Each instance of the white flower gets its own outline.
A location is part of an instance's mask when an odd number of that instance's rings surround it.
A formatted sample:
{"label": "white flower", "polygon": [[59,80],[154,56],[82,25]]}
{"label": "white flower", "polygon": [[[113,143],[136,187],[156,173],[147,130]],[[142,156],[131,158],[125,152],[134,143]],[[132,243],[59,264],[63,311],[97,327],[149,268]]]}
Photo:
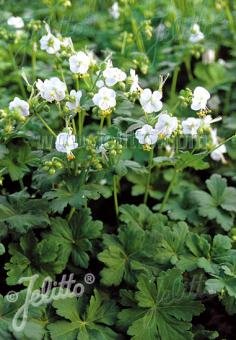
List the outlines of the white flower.
{"label": "white flower", "polygon": [[208,103],[208,107],[212,110],[216,110],[215,111],[219,110],[220,100],[219,96],[218,95],[214,95],[209,99]]}
{"label": "white flower", "polygon": [[99,89],[98,93],[95,94],[92,99],[94,104],[98,106],[101,110],[107,110],[114,107],[116,104],[116,92],[113,90],[106,87],[103,87]]}
{"label": "white flower", "polygon": [[110,55],[105,61],[106,66],[106,70],[108,68],[112,68],[113,66],[112,60],[110,59]]}
{"label": "white flower", "polygon": [[226,162],[223,154],[227,152],[225,145],[223,144],[213,151],[212,151],[210,155],[213,160],[216,161],[222,161],[222,163],[225,163]]}
{"label": "white flower", "polygon": [[219,58],[217,62],[219,62],[217,63],[223,66],[226,66],[227,64],[227,63],[224,59],[220,58]]}
{"label": "white flower", "polygon": [[98,80],[96,83],[96,87],[100,88],[105,86],[104,81],[102,80]]}
{"label": "white flower", "polygon": [[53,77],[48,80],[47,78],[44,82],[42,80],[38,79],[36,83],[36,86],[39,91],[42,98],[49,102],[57,101],[58,102],[64,99],[65,98],[66,84],[56,77]]}
{"label": "white flower", "polygon": [[103,76],[105,80],[105,84],[110,87],[114,85],[119,82],[123,81],[126,79],[126,75],[123,71],[116,67],[107,67],[103,72]]}
{"label": "white flower", "polygon": [[226,162],[225,158],[223,154],[227,152],[225,145],[224,144],[220,146],[216,149],[212,151],[210,155],[213,160],[216,161],[222,161],[222,163],[226,163]]}
{"label": "white flower", "polygon": [[215,60],[215,50],[211,49],[206,50],[203,54],[202,57],[203,64],[210,64],[214,62]]}
{"label": "white flower", "polygon": [[[225,163],[226,161],[223,154],[227,152],[226,146],[224,144],[222,145],[221,145],[217,148],[211,152],[210,157],[215,161],[222,161],[222,163]],[[211,129],[210,132],[212,140],[212,142],[213,146],[217,146],[219,142],[218,143],[217,129]]]}
{"label": "white flower", "polygon": [[155,129],[158,136],[163,137],[170,137],[174,131],[178,128],[178,121],[176,117],[172,117],[169,115],[165,113],[163,113],[158,116],[158,120],[155,126]]}
{"label": "white flower", "polygon": [[143,109],[146,113],[150,113],[157,112],[161,110],[163,105],[161,101],[162,95],[160,91],[154,91],[153,94],[151,90],[147,88],[142,91],[140,97],[140,104],[141,104]]}
{"label": "white flower", "polygon": [[196,136],[197,134],[197,132],[201,124],[201,120],[197,118],[190,117],[183,121],[182,122],[183,134],[185,135],[189,135]]}
{"label": "white flower", "polygon": [[201,110],[205,110],[206,108],[207,101],[208,101],[210,97],[210,93],[204,88],[199,86],[197,87],[196,87],[193,93],[192,103],[191,105],[191,109],[196,111]]}
{"label": "white flower", "polygon": [[24,101],[17,97],[15,97],[14,100],[9,103],[9,108],[11,111],[15,110],[20,113],[20,114],[24,116],[28,116],[29,114],[29,106],[28,102]]}
{"label": "white flower", "polygon": [[119,6],[118,2],[114,2],[112,6],[109,10],[110,15],[115,19],[118,19],[120,17],[120,13]]}
{"label": "white flower", "polygon": [[78,143],[75,142],[75,137],[74,135],[70,133],[62,132],[63,133],[59,133],[56,139],[55,146],[56,150],[60,152],[70,154],[72,150],[76,149],[78,147]]}
{"label": "white flower", "polygon": [[201,32],[200,27],[198,24],[194,24],[191,29],[191,34],[189,38],[189,41],[192,43],[196,43],[204,39],[204,34]]}
{"label": "white flower", "polygon": [[130,77],[131,81],[130,92],[131,93],[137,92],[141,90],[141,87],[139,85],[139,79],[137,74],[136,73],[134,69],[130,69]]}
{"label": "white flower", "polygon": [[70,57],[69,60],[70,68],[71,72],[79,74],[83,74],[82,75],[87,73],[90,65],[90,56],[89,56],[84,52],[80,51]]}
{"label": "white flower", "polygon": [[17,29],[20,29],[24,27],[24,22],[22,18],[18,16],[17,17],[13,16],[12,15],[9,19],[8,17],[7,24],[10,26],[12,26]]}
{"label": "white flower", "polygon": [[61,45],[60,40],[53,35],[54,34],[49,33],[46,35],[42,36],[42,37],[40,40],[40,46],[41,50],[45,50],[48,54],[56,54],[60,49]]}
{"label": "white flower", "polygon": [[221,120],[222,120],[222,116],[221,118],[220,116],[213,119],[211,115],[208,115],[203,118],[202,119],[202,127],[206,128],[210,128],[210,125]]}
{"label": "white flower", "polygon": [[152,128],[152,126],[145,124],[142,128],[138,129],[135,133],[135,136],[138,140],[140,144],[145,144],[152,145],[156,143],[157,141],[157,135],[156,130]]}
{"label": "white flower", "polygon": [[68,49],[66,48],[73,49],[73,43],[71,37],[64,37],[63,39],[62,37],[61,43],[60,41],[62,47]]}
{"label": "white flower", "polygon": [[169,157],[173,157],[175,152],[173,148],[172,149],[171,145],[167,145],[169,144],[165,145],[166,152],[168,156]]}
{"label": "white flower", "polygon": [[94,52],[92,51],[87,51],[87,53],[86,51],[87,55],[90,60],[90,66],[93,66],[97,64],[97,58]]}
{"label": "white flower", "polygon": [[101,179],[99,183],[101,185],[106,185],[107,184],[107,180],[105,179]]}
{"label": "white flower", "polygon": [[166,31],[166,26],[162,23],[160,23],[155,29],[155,31],[156,39],[160,41],[164,39]]}
{"label": "white flower", "polygon": [[212,143],[214,146],[218,145],[218,141],[217,130],[215,127],[215,129],[211,129],[210,132],[211,137],[212,141]]}
{"label": "white flower", "polygon": [[66,107],[70,110],[75,110],[79,107],[80,103],[80,100],[82,96],[82,91],[80,91],[80,90],[76,92],[75,90],[71,90],[70,93],[70,101],[67,101],[66,103]]}

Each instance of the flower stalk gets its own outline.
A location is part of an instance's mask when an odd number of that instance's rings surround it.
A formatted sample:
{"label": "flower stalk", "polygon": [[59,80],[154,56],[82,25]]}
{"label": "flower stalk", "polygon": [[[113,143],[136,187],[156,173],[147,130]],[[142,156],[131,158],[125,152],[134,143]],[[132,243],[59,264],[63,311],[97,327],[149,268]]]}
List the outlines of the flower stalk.
{"label": "flower stalk", "polygon": [[57,137],[56,133],[52,130],[46,122],[41,116],[38,112],[35,112],[36,115],[47,129],[55,138]]}
{"label": "flower stalk", "polygon": [[174,172],[173,176],[169,185],[166,192],[160,208],[160,213],[162,213],[163,212],[167,202],[168,202],[169,197],[175,183],[176,178],[178,173],[177,169],[175,169]]}
{"label": "flower stalk", "polygon": [[117,175],[114,175],[113,178],[113,190],[114,204],[116,216],[118,216],[119,212],[118,196],[117,193],[118,195],[117,191],[118,179]]}
{"label": "flower stalk", "polygon": [[151,173],[152,169],[153,161],[154,147],[152,147],[149,153],[149,158],[148,169],[148,173],[145,189],[144,200],[144,204],[146,204],[148,199],[149,189],[151,177]]}

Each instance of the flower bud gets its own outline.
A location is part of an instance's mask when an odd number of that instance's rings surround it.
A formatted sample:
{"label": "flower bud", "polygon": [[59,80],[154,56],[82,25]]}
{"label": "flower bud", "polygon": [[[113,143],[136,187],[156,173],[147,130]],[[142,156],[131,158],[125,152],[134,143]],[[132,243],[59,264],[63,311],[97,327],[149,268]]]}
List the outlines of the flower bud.
{"label": "flower bud", "polygon": [[54,168],[50,168],[52,169],[48,169],[50,170],[48,171],[50,175],[54,175],[56,171]]}
{"label": "flower bud", "polygon": [[55,167],[59,169],[63,168],[62,167],[62,163],[58,161],[55,161],[54,164]]}
{"label": "flower bud", "polygon": [[116,150],[112,149],[114,150],[111,150],[110,152],[112,156],[116,156],[117,154]]}

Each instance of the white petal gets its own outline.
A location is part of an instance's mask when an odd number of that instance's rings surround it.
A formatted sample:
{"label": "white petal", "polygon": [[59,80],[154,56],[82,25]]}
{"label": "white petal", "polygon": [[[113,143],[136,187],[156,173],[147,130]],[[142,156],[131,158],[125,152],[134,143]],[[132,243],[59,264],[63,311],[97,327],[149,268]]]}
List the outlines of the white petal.
{"label": "white petal", "polygon": [[144,89],[141,93],[140,97],[140,101],[141,105],[142,105],[151,99],[152,93],[150,89]]}

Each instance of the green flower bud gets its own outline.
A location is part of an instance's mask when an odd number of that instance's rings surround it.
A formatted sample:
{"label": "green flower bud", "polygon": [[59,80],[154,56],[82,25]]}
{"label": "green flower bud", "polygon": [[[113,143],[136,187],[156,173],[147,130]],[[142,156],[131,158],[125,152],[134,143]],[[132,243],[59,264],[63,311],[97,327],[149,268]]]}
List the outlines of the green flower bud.
{"label": "green flower bud", "polygon": [[61,162],[57,161],[55,161],[54,164],[55,167],[59,169],[61,169],[63,166]]}
{"label": "green flower bud", "polygon": [[110,152],[112,156],[116,156],[117,154],[116,150],[112,149]]}
{"label": "green flower bud", "polygon": [[126,86],[124,82],[119,82],[118,85],[120,90],[125,91]]}
{"label": "green flower bud", "polygon": [[50,168],[52,169],[49,169],[49,173],[50,175],[54,175],[56,171],[54,168]]}

